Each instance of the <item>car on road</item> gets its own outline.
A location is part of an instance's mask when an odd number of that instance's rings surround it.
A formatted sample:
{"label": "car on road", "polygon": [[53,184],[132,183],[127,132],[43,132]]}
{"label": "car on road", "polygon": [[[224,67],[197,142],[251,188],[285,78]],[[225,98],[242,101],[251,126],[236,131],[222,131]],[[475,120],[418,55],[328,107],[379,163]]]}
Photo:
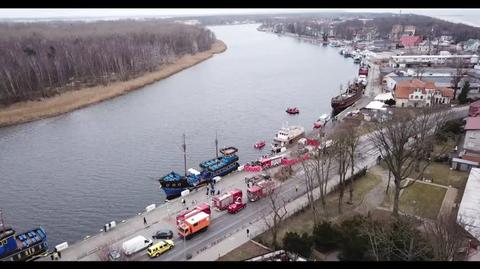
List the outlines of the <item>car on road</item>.
{"label": "car on road", "polygon": [[154,239],[172,239],[173,237],[173,232],[170,230],[166,230],[166,229],[164,230],[159,230],[151,237]]}
{"label": "car on road", "polygon": [[236,214],[237,213],[241,210],[246,207],[246,203],[240,202],[242,201],[238,201],[228,206],[228,213],[232,214]]}
{"label": "car on road", "polygon": [[174,242],[171,240],[165,240],[155,244],[147,249],[147,253],[149,257],[154,258],[152,257],[157,257],[173,248],[174,246]]}
{"label": "car on road", "polygon": [[108,257],[109,261],[119,261],[121,259],[121,255],[119,251],[117,250],[112,250],[111,252],[110,250]]}

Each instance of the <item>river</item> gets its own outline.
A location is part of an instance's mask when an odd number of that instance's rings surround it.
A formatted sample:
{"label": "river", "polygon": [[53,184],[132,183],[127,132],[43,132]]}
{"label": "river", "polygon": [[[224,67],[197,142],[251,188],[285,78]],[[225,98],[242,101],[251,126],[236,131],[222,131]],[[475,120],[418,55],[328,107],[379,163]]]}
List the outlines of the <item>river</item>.
{"label": "river", "polygon": [[[223,53],[163,80],[123,96],[56,117],[0,129],[0,206],[3,210],[6,224],[13,227],[19,232],[41,225],[46,229],[51,248],[64,241],[71,243],[98,232],[109,221],[120,221],[143,211],[148,204],[162,204],[166,197],[160,190],[157,178],[173,170],[183,172],[182,133],[187,137],[188,167],[198,168],[199,162],[215,156],[215,131],[218,130],[219,146],[238,146],[241,164],[257,158],[263,154],[252,147],[259,140],[270,141],[284,122],[303,125],[307,130],[311,129],[314,121],[320,114],[330,112],[330,98],[339,93],[339,86],[354,78],[358,69],[351,58],[346,59],[334,48],[315,45],[292,38],[256,31],[256,25],[211,26],[217,37],[227,43],[228,49]],[[292,117],[284,112],[288,106],[299,106],[300,114]]]}

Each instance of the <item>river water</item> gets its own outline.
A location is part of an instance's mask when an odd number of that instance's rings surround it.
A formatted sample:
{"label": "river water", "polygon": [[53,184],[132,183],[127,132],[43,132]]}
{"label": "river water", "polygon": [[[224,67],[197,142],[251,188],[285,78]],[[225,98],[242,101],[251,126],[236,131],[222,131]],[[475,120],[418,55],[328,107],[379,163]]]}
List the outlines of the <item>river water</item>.
{"label": "river water", "polygon": [[[341,56],[336,48],[318,46],[292,38],[256,31],[257,25],[211,26],[217,37],[227,44],[228,48],[225,52],[168,78],[137,91],[98,104],[56,117],[0,129],[0,206],[3,210],[6,223],[20,232],[40,225],[46,229],[51,247],[65,241],[72,243],[97,232],[109,221],[126,219],[144,210],[146,205],[163,203],[165,196],[159,188],[158,177],[172,171],[183,172],[182,133],[187,137],[187,166],[197,168],[200,162],[215,156],[215,131],[218,131],[219,146],[233,145],[239,148],[239,155],[241,164],[257,158],[263,153],[253,149],[253,144],[259,140],[270,141],[284,122],[303,125],[307,130],[312,128],[314,120],[321,114],[330,112],[330,98],[339,93],[339,85],[353,79],[358,69],[352,61]],[[298,106],[300,115],[292,116],[285,113],[287,106]]]}

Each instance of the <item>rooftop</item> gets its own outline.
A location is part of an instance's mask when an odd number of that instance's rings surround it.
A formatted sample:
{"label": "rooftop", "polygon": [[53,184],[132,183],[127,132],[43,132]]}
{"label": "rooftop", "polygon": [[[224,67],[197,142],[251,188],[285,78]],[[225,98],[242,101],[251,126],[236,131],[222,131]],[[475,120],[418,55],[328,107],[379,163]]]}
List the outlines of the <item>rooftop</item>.
{"label": "rooftop", "polygon": [[464,128],[464,130],[480,130],[480,117],[468,117],[466,124]]}
{"label": "rooftop", "polygon": [[463,223],[465,226],[465,230],[478,240],[480,240],[480,178],[480,168],[472,168],[466,185],[462,200],[460,204],[457,219],[457,221]]}

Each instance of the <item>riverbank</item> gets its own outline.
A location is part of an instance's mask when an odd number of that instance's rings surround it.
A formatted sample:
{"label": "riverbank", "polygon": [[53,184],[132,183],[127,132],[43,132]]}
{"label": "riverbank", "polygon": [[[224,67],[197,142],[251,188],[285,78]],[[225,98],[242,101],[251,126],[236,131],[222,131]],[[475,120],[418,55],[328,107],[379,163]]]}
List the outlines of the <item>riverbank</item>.
{"label": "riverbank", "polygon": [[84,88],[79,90],[63,93],[57,96],[39,101],[32,101],[20,102],[4,108],[0,108],[0,127],[24,123],[50,117],[56,116],[119,96],[161,80],[212,57],[215,54],[224,52],[227,48],[226,44],[218,39],[212,46],[210,50],[191,55],[185,55],[173,63],[160,67],[158,71],[150,72],[128,81],[113,82],[105,86],[99,86]]}

